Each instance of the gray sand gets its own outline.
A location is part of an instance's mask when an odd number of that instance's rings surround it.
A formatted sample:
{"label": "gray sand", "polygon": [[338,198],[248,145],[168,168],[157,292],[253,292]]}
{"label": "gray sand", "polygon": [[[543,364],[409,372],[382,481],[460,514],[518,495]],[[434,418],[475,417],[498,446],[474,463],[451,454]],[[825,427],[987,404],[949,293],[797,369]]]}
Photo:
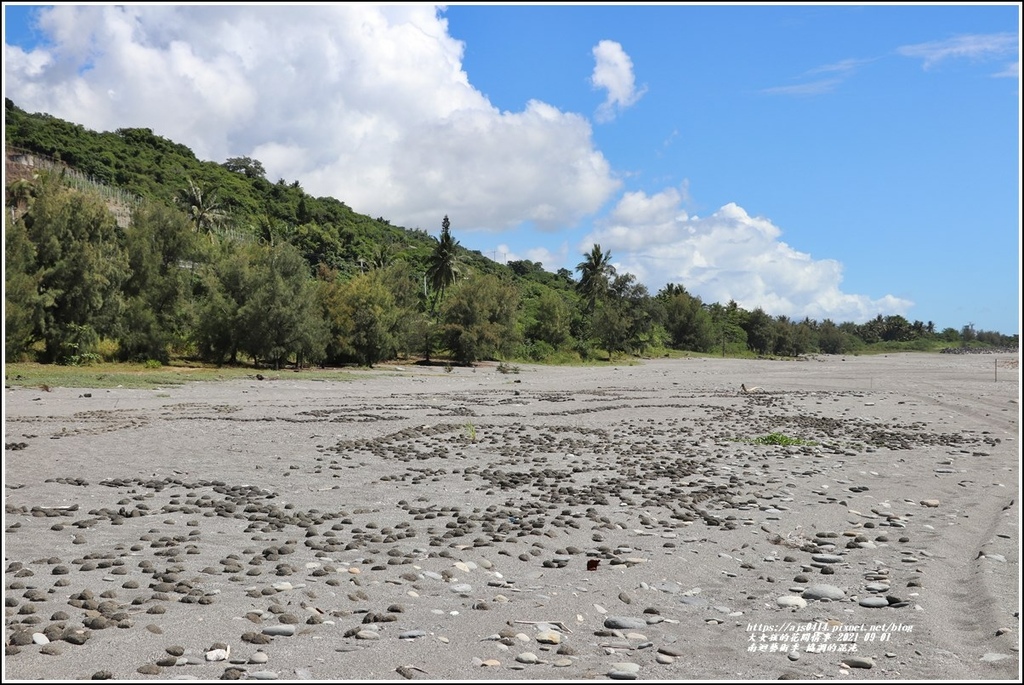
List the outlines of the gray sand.
{"label": "gray sand", "polygon": [[[290,371],[245,380],[141,390],[8,387],[5,392],[5,680],[277,678],[283,680],[772,680],[776,679],[931,680],[958,679],[1019,680],[1020,407],[1017,356],[902,354],[872,357],[823,357],[796,362],[710,359],[658,360],[593,368],[518,367],[504,374],[494,364],[452,369],[394,366],[338,373],[338,382],[316,381]],[[774,433],[804,440],[804,445],[755,444],[754,438]],[[761,390],[742,395],[741,382]]]}

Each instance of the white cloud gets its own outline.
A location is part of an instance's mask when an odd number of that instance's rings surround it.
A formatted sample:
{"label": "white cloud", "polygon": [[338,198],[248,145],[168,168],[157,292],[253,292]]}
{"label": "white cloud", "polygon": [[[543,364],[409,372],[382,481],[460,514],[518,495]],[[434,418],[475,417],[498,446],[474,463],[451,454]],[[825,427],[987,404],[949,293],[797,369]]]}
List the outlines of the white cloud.
{"label": "white cloud", "polygon": [[798,96],[817,95],[834,92],[839,85],[858,71],[860,67],[873,61],[872,59],[861,59],[849,58],[837,62],[813,68],[804,73],[802,77],[815,76],[822,74],[832,74],[833,76],[791,85],[765,88],[761,92],[774,95],[794,95]]}
{"label": "white cloud", "polygon": [[897,49],[898,53],[904,56],[922,59],[923,68],[927,70],[948,59],[969,59],[975,61],[1002,57],[1018,51],[1018,37],[1010,33],[998,33],[996,34],[973,34],[957,36],[949,39],[903,46]]}
{"label": "white cloud", "polygon": [[28,53],[16,46],[9,46],[5,44],[4,63],[6,75],[20,75],[24,78],[29,79],[39,77],[52,62],[52,57],[43,50],[34,50]]}
{"label": "white cloud", "polygon": [[619,43],[609,40],[602,40],[592,50],[595,60],[595,66],[590,80],[594,88],[602,88],[607,90],[606,100],[597,108],[596,119],[600,122],[607,122],[613,120],[618,112],[636,103],[646,93],[646,86],[640,89],[636,87],[632,61]]}
{"label": "white cloud", "polygon": [[395,224],[434,230],[446,213],[463,230],[503,230],[526,221],[543,230],[570,227],[600,208],[621,185],[594,142],[587,119],[540,102],[525,103],[522,111],[500,112],[472,85],[462,67],[463,44],[448,35],[447,24],[435,6],[423,4],[376,5],[341,3],[297,6],[212,6],[202,5],[56,6],[40,11],[40,27],[47,35],[47,46],[29,53],[5,45],[5,94],[24,110],[46,112],[98,131],[140,126],[191,148],[200,159],[216,161],[247,155],[262,161],[270,179],[298,180],[309,194],[337,197],[362,214],[387,217]]}
{"label": "white cloud", "polygon": [[999,72],[993,74],[993,77],[1000,78],[1019,78],[1020,74],[1019,69],[1019,59],[1009,64],[1007,64],[1005,68]]}
{"label": "white cloud", "polygon": [[872,59],[864,59],[848,58],[838,62],[817,67],[806,72],[806,75],[813,75],[823,73],[836,73],[845,75],[854,73],[862,66],[873,61]]}
{"label": "white cloud", "polygon": [[862,322],[880,314],[905,314],[914,303],[888,294],[877,299],[841,291],[842,265],[833,259],[815,259],[780,240],[782,231],[765,218],[750,217],[742,208],[731,202],[706,218],[690,217],[679,207],[680,192],[672,188],[650,196],[640,192],[627,194],[613,212],[607,223],[584,239],[579,250],[586,253],[595,242],[612,255],[612,262],[620,272],[633,273],[653,294],[669,283],[678,283],[707,302],[725,303],[732,299],[749,311],[759,306],[772,315],[784,314],[792,318]]}
{"label": "white cloud", "polygon": [[503,264],[513,261],[525,260],[540,263],[546,271],[555,272],[559,269],[561,264],[565,263],[568,258],[568,243],[564,242],[554,251],[546,247],[529,248],[522,252],[513,251],[506,243],[498,244],[495,249],[481,251],[484,256]]}
{"label": "white cloud", "polygon": [[765,88],[761,92],[774,95],[816,95],[834,92],[837,86],[841,83],[841,79],[823,79],[817,81],[787,86],[781,86]]}

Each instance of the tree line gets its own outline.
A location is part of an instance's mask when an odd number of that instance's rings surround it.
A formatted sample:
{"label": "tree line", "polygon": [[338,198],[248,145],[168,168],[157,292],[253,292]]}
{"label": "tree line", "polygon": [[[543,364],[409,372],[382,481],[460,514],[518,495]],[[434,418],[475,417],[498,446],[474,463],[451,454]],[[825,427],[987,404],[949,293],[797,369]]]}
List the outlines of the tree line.
{"label": "tree line", "polygon": [[968,327],[936,331],[933,324],[882,315],[864,324],[799,321],[729,304],[706,303],[679,284],[668,284],[653,296],[632,274],[615,272],[611,253],[594,244],[573,271],[546,272],[539,264],[524,260],[500,266],[464,249],[453,236],[449,217],[443,217],[439,238],[427,237],[429,248],[419,261],[405,257],[392,241],[377,242],[346,269],[339,268],[322,247],[299,233],[264,225],[244,234],[226,229],[229,214],[215,192],[190,179],[168,204],[146,199],[135,207],[126,226],[119,225],[101,194],[68,187],[57,172],[43,172],[7,185],[5,221],[5,360],[76,364],[102,359],[167,363],[173,358],[192,358],[218,364],[246,363],[267,367],[356,364],[371,366],[387,360],[414,357],[468,364],[487,359],[553,362],[663,353],[670,349],[708,353],[792,356],[815,352],[841,354],[887,344],[899,349],[933,349],[935,345],[972,344],[1015,346],[1017,339]]}
{"label": "tree line", "polygon": [[49,161],[37,168],[8,166],[5,221],[5,359],[64,363],[106,359],[160,362],[182,356],[216,363],[293,364],[367,364],[413,356],[471,363],[485,358],[560,362],[685,350],[702,353],[792,356],[812,352],[849,353],[867,349],[928,349],[964,345],[1016,346],[1017,337],[965,327],[938,331],[933,324],[881,315],[863,324],[792,320],[728,303],[706,303],[679,284],[669,284],[653,295],[630,274],[615,273],[611,253],[594,244],[573,270],[551,272],[529,259],[500,264],[458,244],[446,215],[439,236],[357,213],[335,198],[310,196],[297,182],[269,181],[261,161],[243,156],[217,163],[198,160],[190,149],[137,127],[99,133],[45,114],[28,114],[5,98],[7,143]]}

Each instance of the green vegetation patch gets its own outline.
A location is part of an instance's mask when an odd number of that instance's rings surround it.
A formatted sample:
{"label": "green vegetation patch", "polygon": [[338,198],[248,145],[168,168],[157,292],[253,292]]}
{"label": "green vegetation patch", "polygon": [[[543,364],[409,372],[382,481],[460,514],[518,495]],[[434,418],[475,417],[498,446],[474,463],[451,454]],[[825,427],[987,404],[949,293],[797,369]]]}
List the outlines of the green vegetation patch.
{"label": "green vegetation patch", "polygon": [[769,445],[792,446],[816,446],[818,443],[793,437],[778,432],[774,432],[749,440],[751,444]]}
{"label": "green vegetation patch", "polygon": [[5,365],[5,386],[37,387],[92,388],[104,389],[118,387],[140,389],[174,386],[196,381],[211,382],[255,377],[259,374],[267,381],[279,380],[300,375],[305,380],[321,380],[344,381],[352,377],[344,371],[327,369],[296,372],[289,370],[276,371],[237,367],[197,367],[163,366],[155,368],[150,364],[118,363],[105,363],[82,366],[47,365],[34,363],[14,363]]}

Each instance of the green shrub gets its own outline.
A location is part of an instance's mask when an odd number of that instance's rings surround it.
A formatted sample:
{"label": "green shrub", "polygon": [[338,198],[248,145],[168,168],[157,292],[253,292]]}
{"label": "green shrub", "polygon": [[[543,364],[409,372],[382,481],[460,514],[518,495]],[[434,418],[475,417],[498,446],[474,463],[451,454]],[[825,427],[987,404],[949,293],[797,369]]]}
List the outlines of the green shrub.
{"label": "green shrub", "polygon": [[117,361],[120,348],[118,341],[103,337],[97,343],[95,347],[95,352],[103,362],[112,362]]}
{"label": "green shrub", "polygon": [[504,374],[518,374],[520,371],[519,366],[509,365],[502,361],[498,364],[497,371]]}

